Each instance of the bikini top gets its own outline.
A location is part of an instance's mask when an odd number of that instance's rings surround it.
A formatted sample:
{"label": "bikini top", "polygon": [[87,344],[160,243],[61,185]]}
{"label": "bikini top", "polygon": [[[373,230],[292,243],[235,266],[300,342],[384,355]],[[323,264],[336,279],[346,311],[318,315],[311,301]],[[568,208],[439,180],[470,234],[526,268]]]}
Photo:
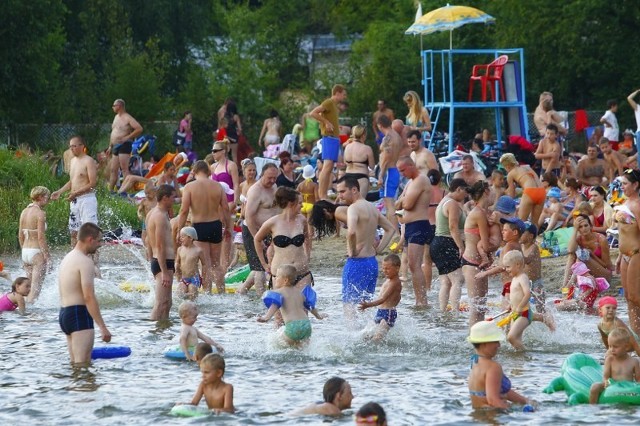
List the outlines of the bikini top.
{"label": "bikini top", "polygon": [[228,173],[228,161],[229,160],[225,161],[225,171],[220,173],[213,173],[211,177],[213,181],[214,180],[218,182],[225,182],[230,187],[228,188],[234,189],[232,176]]}
{"label": "bikini top", "polygon": [[[599,258],[601,258],[602,254],[601,244],[600,242],[600,238],[596,235],[595,249],[593,251],[593,255]],[[581,244],[583,244],[582,240],[582,236],[578,238],[578,243]]]}
{"label": "bikini top", "polygon": [[[507,393],[511,390],[512,385],[510,380],[507,376],[503,374],[501,381],[501,385],[500,394],[503,395]],[[470,395],[475,396],[482,397],[486,397],[486,391],[475,391],[469,390]],[[476,354],[471,356],[471,369],[475,363],[476,365],[480,356]]]}
{"label": "bikini top", "polygon": [[345,163],[350,164],[362,164],[368,166],[369,162],[368,159],[366,159],[361,161],[351,160],[346,160]]}
{"label": "bikini top", "polygon": [[[26,228],[21,231],[23,232],[25,239],[25,241],[29,240],[29,232],[36,232],[39,230],[37,229],[26,229]],[[41,208],[41,207],[34,203],[30,203],[27,207],[38,207],[40,210]],[[47,225],[45,222],[45,230],[47,229]]]}
{"label": "bikini top", "polygon": [[305,238],[304,234],[301,233],[293,237],[292,238],[284,235],[278,235],[273,238],[273,242],[277,247],[281,248],[285,248],[292,244],[297,247],[301,247],[304,244]]}

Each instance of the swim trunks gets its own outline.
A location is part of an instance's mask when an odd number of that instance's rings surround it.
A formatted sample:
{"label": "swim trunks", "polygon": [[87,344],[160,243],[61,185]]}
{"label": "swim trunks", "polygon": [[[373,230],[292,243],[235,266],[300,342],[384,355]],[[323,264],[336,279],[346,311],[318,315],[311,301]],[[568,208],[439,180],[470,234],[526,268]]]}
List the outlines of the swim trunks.
{"label": "swim trunks", "polygon": [[384,185],[380,189],[380,198],[395,198],[397,193],[398,188],[400,183],[400,174],[397,168],[388,168],[384,178]]}
{"label": "swim trunks", "polygon": [[22,259],[24,264],[31,265],[33,264],[33,260],[35,256],[41,253],[41,250],[38,248],[23,248],[22,251]]}
{"label": "swim trunks", "polygon": [[544,188],[525,188],[522,193],[530,198],[534,205],[543,205],[546,199],[546,192]]}
{"label": "swim trunks", "polygon": [[[264,269],[261,264],[257,252],[255,248],[254,240],[253,236],[246,225],[242,224],[242,233],[243,243],[249,266],[251,271],[255,271],[264,272]],[[263,252],[266,257],[266,248]]]}
{"label": "swim trunks", "polygon": [[310,337],[312,333],[311,322],[307,319],[297,320],[291,321],[285,324],[284,334],[290,339],[296,341],[300,341],[306,339]]}
{"label": "swim trunks", "polygon": [[97,199],[95,193],[91,192],[77,197],[70,203],[69,228],[70,232],[77,232],[81,225],[88,222],[98,225],[98,210]]}
{"label": "swim trunks", "polygon": [[[152,274],[154,277],[161,273],[161,268],[157,259],[158,258],[152,258],[150,263],[151,269]],[[168,270],[175,271],[175,266],[174,259],[166,259],[166,266]]]}
{"label": "swim trunks", "polygon": [[455,271],[461,268],[460,252],[453,238],[445,236],[435,236],[430,246],[430,253],[432,260],[436,266],[440,275],[445,275]]}
{"label": "swim trunks", "polygon": [[379,130],[377,130],[376,133],[376,138],[375,138],[377,145],[379,145],[381,144],[384,137],[384,133]]}
{"label": "swim trunks", "polygon": [[116,156],[120,154],[131,154],[132,150],[133,142],[129,140],[113,146],[112,151],[112,155]]}
{"label": "swim trunks", "polygon": [[383,319],[389,327],[393,327],[396,321],[397,317],[397,313],[396,309],[378,309],[375,316],[374,321],[378,325]]}
{"label": "swim trunks", "polygon": [[479,268],[480,264],[479,263],[475,263],[468,260],[463,256],[460,260],[461,264],[461,266],[472,266],[476,268]]}
{"label": "swim trunks", "polygon": [[374,295],[378,273],[378,264],[375,256],[364,258],[348,258],[343,269],[342,280],[342,299],[343,303],[358,303],[364,300],[368,300]]}
{"label": "swim trunks", "polygon": [[191,224],[196,231],[198,237],[196,241],[215,244],[218,244],[222,242],[223,231],[222,223],[219,219],[215,221],[196,223]]}
{"label": "swim trunks", "polygon": [[532,309],[528,309],[524,311],[522,311],[519,315],[519,317],[522,317],[527,319],[530,325],[532,323],[533,319],[533,311]]}
{"label": "swim trunks", "polygon": [[503,288],[501,294],[505,297],[509,297],[506,295],[510,294],[510,290],[511,282],[508,282],[503,284]]}
{"label": "swim trunks", "polygon": [[59,324],[61,329],[66,335],[70,335],[74,332],[90,329],[94,329],[94,325],[93,320],[85,305],[73,305],[75,306],[61,307],[59,314]]}
{"label": "swim trunks", "polygon": [[200,275],[194,275],[196,276],[185,278],[184,276],[181,281],[181,282],[187,286],[192,285],[196,287],[196,288],[200,288],[202,283],[202,279],[201,279]]}
{"label": "swim trunks", "polygon": [[434,230],[429,221],[430,220],[421,220],[412,222],[405,223],[405,244],[417,244],[422,246],[431,244],[434,237]]}
{"label": "swim trunks", "polygon": [[340,141],[338,137],[330,136],[323,136],[321,140],[322,144],[322,160],[329,160],[334,162],[334,163],[338,161],[340,146]]}

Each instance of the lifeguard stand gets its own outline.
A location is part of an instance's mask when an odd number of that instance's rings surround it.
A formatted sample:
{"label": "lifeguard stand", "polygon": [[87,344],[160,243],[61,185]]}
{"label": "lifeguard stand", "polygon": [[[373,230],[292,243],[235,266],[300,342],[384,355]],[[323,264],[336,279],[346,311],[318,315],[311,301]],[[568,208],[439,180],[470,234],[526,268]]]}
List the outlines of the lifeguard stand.
{"label": "lifeguard stand", "polygon": [[[454,146],[454,128],[455,110],[463,108],[492,108],[495,112],[495,132],[500,149],[502,141],[502,121],[501,112],[506,112],[506,123],[509,135],[518,135],[528,138],[528,130],[527,114],[525,102],[525,87],[524,56],[522,47],[508,49],[470,49],[426,50],[422,51],[424,97],[426,107],[429,111],[432,123],[432,132],[428,143],[431,147],[433,134],[439,129],[441,112],[448,109],[449,113],[449,124],[448,128],[449,140],[448,150],[452,153]],[[487,64],[502,55],[509,55],[509,60],[504,68],[503,79],[506,99],[502,99],[496,83],[486,83],[494,85],[496,98],[485,102],[477,101],[461,101],[454,99],[454,72],[461,73],[467,76],[471,76],[471,68],[462,70],[454,70],[454,60],[457,55],[468,55],[485,56]],[[435,74],[440,70],[440,75]]]}

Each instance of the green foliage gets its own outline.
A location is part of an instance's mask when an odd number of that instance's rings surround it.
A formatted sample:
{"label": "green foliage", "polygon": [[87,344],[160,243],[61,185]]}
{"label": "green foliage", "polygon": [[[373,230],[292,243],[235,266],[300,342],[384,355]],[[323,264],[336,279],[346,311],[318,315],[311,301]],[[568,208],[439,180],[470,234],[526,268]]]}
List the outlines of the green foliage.
{"label": "green foliage", "polygon": [[[0,215],[3,219],[0,223],[0,253],[13,252],[19,248],[17,235],[20,213],[30,203],[29,194],[32,188],[36,186],[45,186],[53,192],[65,184],[68,177],[55,177],[50,170],[50,164],[43,161],[38,155],[17,157],[14,151],[0,150],[0,181],[4,182],[0,189]],[[101,190],[97,194],[98,198],[100,225],[103,229],[112,229],[122,226],[128,226],[136,229],[140,226],[136,214],[136,206],[118,197],[111,196],[105,190]],[[47,216],[47,241],[52,246],[61,246],[68,245],[70,241],[68,229],[69,203],[62,199],[55,201],[51,201],[45,208]]]}

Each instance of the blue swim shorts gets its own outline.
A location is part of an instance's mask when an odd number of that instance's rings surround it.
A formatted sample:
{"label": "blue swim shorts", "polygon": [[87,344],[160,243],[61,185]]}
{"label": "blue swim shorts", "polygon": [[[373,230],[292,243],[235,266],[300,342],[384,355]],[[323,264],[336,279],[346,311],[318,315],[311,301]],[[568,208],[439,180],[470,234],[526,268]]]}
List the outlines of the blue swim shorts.
{"label": "blue swim shorts", "polygon": [[419,221],[410,222],[405,224],[405,230],[404,235],[406,244],[416,244],[424,246],[425,244],[430,245],[434,237],[434,226],[433,228],[428,220],[421,220]]}
{"label": "blue swim shorts", "polygon": [[397,313],[396,309],[378,309],[375,316],[374,321],[378,325],[383,319],[390,326],[388,327],[393,327],[396,321],[397,317]]}
{"label": "blue swim shorts", "polygon": [[340,141],[338,137],[330,136],[323,136],[321,140],[322,142],[322,160],[329,160],[334,162],[334,163],[338,161],[339,154],[340,148]]}
{"label": "blue swim shorts", "polygon": [[370,300],[375,291],[378,274],[378,264],[375,256],[364,258],[348,258],[343,269],[342,280],[342,299],[343,303],[359,303],[365,300]]}
{"label": "blue swim shorts", "polygon": [[395,198],[396,196],[400,181],[400,174],[397,168],[388,168],[384,180],[384,186],[380,188],[380,198]]}

